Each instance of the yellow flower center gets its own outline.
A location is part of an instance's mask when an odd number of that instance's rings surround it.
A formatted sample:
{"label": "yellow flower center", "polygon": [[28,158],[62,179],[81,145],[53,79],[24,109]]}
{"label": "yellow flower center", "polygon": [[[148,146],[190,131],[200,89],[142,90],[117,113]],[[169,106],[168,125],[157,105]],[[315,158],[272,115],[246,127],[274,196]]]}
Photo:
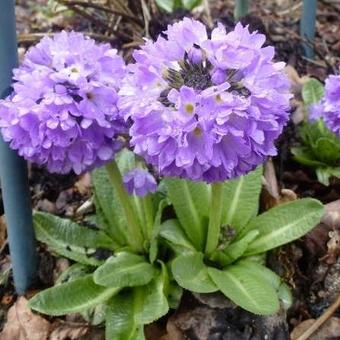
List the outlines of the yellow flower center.
{"label": "yellow flower center", "polygon": [[196,127],[193,132],[196,137],[201,137],[202,135],[202,130],[198,127]]}
{"label": "yellow flower center", "polygon": [[185,105],[185,110],[188,114],[192,114],[194,111],[194,105],[190,103],[189,103]]}

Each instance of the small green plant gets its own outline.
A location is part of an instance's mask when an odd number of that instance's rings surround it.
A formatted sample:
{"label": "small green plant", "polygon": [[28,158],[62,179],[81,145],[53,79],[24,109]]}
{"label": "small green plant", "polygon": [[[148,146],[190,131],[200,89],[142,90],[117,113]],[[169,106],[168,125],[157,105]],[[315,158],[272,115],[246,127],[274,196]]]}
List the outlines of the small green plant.
{"label": "small green plant", "polygon": [[[114,339],[129,340],[144,339],[143,326],[165,315],[171,307],[175,307],[181,296],[181,290],[171,279],[171,273],[158,251],[157,231],[160,225],[162,212],[168,201],[161,193],[149,194],[144,197],[128,196],[120,177],[120,171],[124,172],[135,166],[135,155],[125,149],[118,157],[118,168],[115,163],[108,166],[108,172],[103,168],[96,170],[92,176],[95,194],[96,217],[87,223],[95,222],[95,227],[88,227],[46,213],[38,212],[34,214],[35,233],[38,239],[48,245],[50,250],[76,262],[59,279],[55,286],[39,293],[31,299],[30,305],[34,310],[51,315],[62,315],[75,312],[79,312],[93,324],[106,323],[106,339]],[[109,178],[117,182],[111,187]],[[117,172],[112,172],[113,167]]]}
{"label": "small green plant", "polygon": [[[307,115],[307,121],[303,123],[299,130],[299,135],[301,142],[301,146],[295,147],[291,150],[295,159],[302,164],[315,169],[318,180],[325,185],[329,185],[329,180],[332,176],[340,178],[340,139],[326,127],[322,119],[319,118],[312,122],[308,120],[308,112]],[[302,93],[303,101],[307,108],[316,103],[323,97],[324,91],[323,85],[317,79],[312,79],[303,86]]]}
{"label": "small green plant", "polygon": [[202,0],[156,0],[156,5],[157,3],[158,7],[170,13],[178,9],[182,9],[191,10],[197,6],[201,4]]}
{"label": "small green plant", "polygon": [[[201,293],[209,293],[219,291],[239,306],[255,314],[267,315],[275,313],[279,308],[279,298],[287,308],[291,301],[290,292],[286,284],[281,281],[280,277],[265,266],[265,253],[269,250],[273,249],[300,237],[313,228],[319,221],[323,213],[323,206],[319,201],[307,198],[280,205],[257,216],[261,186],[262,167],[257,170],[236,180],[228,181],[222,184],[221,199],[219,206],[214,206],[213,187],[202,182],[198,183],[180,179],[166,179],[165,182],[170,200],[173,205],[177,215],[177,219],[167,220],[162,224],[160,234],[173,250],[174,256],[171,267],[173,275],[180,286],[191,291]],[[219,215],[217,223],[219,229],[217,233],[218,239],[216,247],[210,248],[208,239],[212,219],[216,220],[216,214]],[[221,207],[221,214],[216,213]]]}

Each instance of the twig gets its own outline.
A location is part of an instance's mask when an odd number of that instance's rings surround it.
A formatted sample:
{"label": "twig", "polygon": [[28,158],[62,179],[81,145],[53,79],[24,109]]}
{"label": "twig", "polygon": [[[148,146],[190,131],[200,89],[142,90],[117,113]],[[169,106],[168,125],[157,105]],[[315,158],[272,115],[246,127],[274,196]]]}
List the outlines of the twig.
{"label": "twig", "polygon": [[112,8],[89,2],[72,0],[73,1],[67,0],[57,0],[62,4],[67,6],[71,5],[75,5],[84,7],[91,8],[118,15],[126,18],[133,21],[139,25],[143,26],[143,24],[140,19],[131,15]]}
{"label": "twig", "polygon": [[204,0],[203,2],[204,8],[206,12],[207,16],[207,22],[209,27],[212,28],[213,26],[213,20],[211,14],[210,6],[209,4],[209,0]]}
{"label": "twig", "polygon": [[[299,34],[292,30],[286,27],[280,22],[277,20],[273,18],[272,17],[273,22],[279,26],[288,33],[290,34],[296,39],[305,43],[311,46],[315,46],[314,45],[312,42],[305,38],[300,36]],[[316,49],[315,48],[315,52],[319,58],[325,62],[328,67],[334,71],[334,65],[333,65],[327,60],[323,54]],[[307,60],[310,61],[310,59]]]}
{"label": "twig", "polygon": [[328,320],[339,307],[340,305],[340,295],[339,295],[334,303],[329,307],[326,310],[311,326],[310,328],[309,328],[299,337],[295,340],[307,340],[322,324]]}
{"label": "twig", "polygon": [[[131,40],[131,37],[127,34],[123,32],[119,31],[113,31],[107,24],[91,15],[82,9],[81,9],[75,5],[74,5],[69,2],[65,2],[64,4],[68,6],[68,8],[91,21],[95,24],[99,26],[104,28],[105,30],[109,30],[112,34],[128,40]],[[64,0],[60,0],[62,1]]]}

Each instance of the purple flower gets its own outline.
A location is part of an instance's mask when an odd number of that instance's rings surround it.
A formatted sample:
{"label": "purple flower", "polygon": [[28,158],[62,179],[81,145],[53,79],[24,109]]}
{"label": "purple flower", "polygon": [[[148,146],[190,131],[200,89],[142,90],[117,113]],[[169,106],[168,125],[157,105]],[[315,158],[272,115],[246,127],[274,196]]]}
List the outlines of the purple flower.
{"label": "purple flower", "polygon": [[150,193],[154,193],[157,188],[157,184],[155,178],[146,170],[136,168],[124,174],[123,179],[124,184],[126,189],[130,195],[134,194],[138,196],[144,196]]}
{"label": "purple flower", "polygon": [[326,79],[325,86],[325,94],[319,103],[315,104],[311,107],[310,117],[311,121],[322,117],[327,127],[338,136],[340,137],[340,75],[331,75]]}
{"label": "purple flower", "polygon": [[268,157],[277,154],[274,142],[281,132],[288,119],[289,103],[291,96],[289,92],[289,82],[283,71],[284,63],[273,63],[274,47],[262,47],[266,37],[256,33],[249,33],[248,28],[237,23],[234,31],[227,34],[225,28],[220,24],[213,31],[209,39],[204,24],[191,19],[185,18],[172,26],[154,42],[148,40],[143,47],[134,53],[135,63],[128,66],[128,73],[120,90],[118,105],[125,119],[131,119],[132,125],[130,130],[131,144],[136,152],[157,168],[160,174],[210,182],[220,181],[236,177],[251,171]]}
{"label": "purple flower", "polygon": [[121,57],[107,44],[96,44],[94,40],[88,38],[79,33],[62,31],[52,38],[46,37],[28,51],[21,66],[14,70],[13,94],[0,102],[0,125],[4,139],[22,156],[28,160],[42,165],[46,165],[51,172],[67,173],[74,169],[77,174],[101,165],[112,159],[121,146],[117,138],[118,134],[126,131],[126,126],[117,109],[117,90],[125,73],[125,64]]}

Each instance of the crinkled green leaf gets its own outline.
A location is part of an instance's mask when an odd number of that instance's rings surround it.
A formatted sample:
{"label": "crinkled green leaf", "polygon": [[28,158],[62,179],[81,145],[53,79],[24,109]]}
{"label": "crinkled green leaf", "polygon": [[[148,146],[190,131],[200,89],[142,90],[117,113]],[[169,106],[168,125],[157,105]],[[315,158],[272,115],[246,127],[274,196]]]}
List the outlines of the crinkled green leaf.
{"label": "crinkled green leaf", "polygon": [[155,219],[154,218],[153,234],[151,240],[150,239],[149,258],[151,263],[154,263],[156,260],[158,252],[158,238],[160,233],[161,227],[161,221],[163,210],[170,204],[168,200],[166,199],[161,199],[163,200],[159,201],[158,208],[156,212]]}
{"label": "crinkled green leaf", "polygon": [[157,320],[163,316],[168,312],[169,308],[166,296],[164,295],[165,277],[161,274],[155,277],[149,284],[140,287],[136,287],[135,290],[137,295],[137,299],[142,301],[140,308],[136,311],[135,315],[135,319],[138,324],[148,324],[152,322]]}
{"label": "crinkled green leaf", "polygon": [[223,250],[218,250],[213,253],[211,259],[215,261],[216,261],[223,266],[226,266],[231,263],[235,261],[242,256],[245,252],[250,242],[251,242],[258,236],[259,232],[256,230],[250,230],[244,237],[239,240],[233,242],[229,245]]}
{"label": "crinkled green leaf", "polygon": [[158,7],[170,13],[174,10],[175,0],[155,0]]}
{"label": "crinkled green leaf", "polygon": [[191,291],[201,293],[210,293],[219,290],[211,279],[208,274],[208,267],[204,264],[203,259],[204,257],[202,253],[194,252],[192,253],[186,253],[175,258],[173,261],[171,266],[173,275],[178,284],[182,287]]}
{"label": "crinkled green leaf", "polygon": [[229,225],[237,231],[241,230],[244,225],[246,225],[249,220],[257,214],[262,183],[262,167],[260,167],[246,175],[234,180],[226,181],[224,185],[223,212],[222,210],[222,224]]}
{"label": "crinkled green leaf", "polygon": [[182,0],[183,5],[186,9],[191,10],[193,9],[202,3],[202,0]]}
{"label": "crinkled green leaf", "polygon": [[106,325],[105,331],[106,335],[105,339],[120,340],[135,340],[139,339],[138,334],[140,334],[140,330],[141,326],[137,324],[134,317],[135,315],[135,309],[137,308],[134,294],[132,290],[127,290],[129,291],[124,291],[116,295],[109,301],[108,306],[106,312]]}
{"label": "crinkled green leaf", "polygon": [[293,147],[295,148],[291,148],[291,151],[294,156],[294,159],[300,163],[307,166],[312,167],[324,167],[327,165],[326,164],[317,159],[316,160],[314,155],[308,148],[304,147]]}
{"label": "crinkled green leaf", "polygon": [[167,299],[164,294],[165,277],[160,271],[151,282],[146,285],[123,291],[111,299],[107,313],[106,322],[106,338],[111,339],[123,340],[130,339],[132,340],[139,339],[140,333],[140,329],[144,324],[148,324],[164,316],[169,310]]}
{"label": "crinkled green leaf", "polygon": [[326,186],[330,185],[329,184],[329,181],[332,176],[339,178],[340,178],[340,167],[334,167],[336,168],[328,167],[321,167],[316,169],[316,173],[317,175],[318,181]]}
{"label": "crinkled green leaf", "polygon": [[172,220],[167,220],[161,224],[160,236],[166,240],[170,242],[170,244],[175,246],[182,251],[186,250],[188,251],[192,251],[195,249],[191,242],[189,241],[180,224],[178,220],[174,219],[170,219]]}
{"label": "crinkled green leaf", "polygon": [[324,94],[324,87],[322,83],[316,79],[312,78],[302,86],[302,96],[303,100],[306,105],[310,105],[319,101],[320,101]]}
{"label": "crinkled green leaf", "polygon": [[130,287],[144,285],[151,281],[154,277],[156,273],[155,268],[150,263],[146,262],[145,257],[126,252],[122,252],[110,258],[94,272],[94,280],[97,284],[110,287]]}
{"label": "crinkled green leaf", "polygon": [[127,227],[127,221],[120,203],[109,180],[105,167],[101,167],[92,172],[92,182],[94,187],[96,212],[97,221],[98,225],[114,238],[119,245],[123,245],[126,244],[127,237],[126,233]]}
{"label": "crinkled green leaf", "polygon": [[231,265],[231,266],[222,271],[214,268],[209,268],[208,272],[211,278],[222,293],[239,306],[255,314],[266,315],[270,315],[276,313],[279,308],[279,302],[275,291],[266,281],[255,276],[249,275],[249,272],[236,265]]}
{"label": "crinkled green leaf", "polygon": [[84,265],[80,263],[75,263],[70,266],[64,271],[61,274],[56,281],[56,285],[64,283],[69,282],[80,277],[82,277],[92,272],[93,272],[93,267]]}
{"label": "crinkled green leaf", "polygon": [[324,211],[323,204],[314,199],[308,198],[302,199],[280,205],[271,209],[251,220],[245,229],[246,231],[255,230],[259,230],[259,236],[253,241],[249,245],[246,251],[245,255],[249,255],[258,254],[290,242],[302,236],[315,227],[317,223],[319,223]]}
{"label": "crinkled green leaf", "polygon": [[31,308],[41,313],[52,315],[63,315],[77,312],[81,312],[98,305],[108,300],[120,290],[116,288],[109,288],[100,286],[94,283],[92,273],[83,277],[53,287],[45,290],[39,293],[32,298],[29,303]]}
{"label": "crinkled green leaf", "polygon": [[61,255],[81,263],[91,265],[98,265],[102,262],[96,259],[95,254],[97,248],[113,249],[114,245],[114,241],[103,232],[101,231],[78,225],[70,220],[61,218],[57,216],[46,213],[38,212],[34,212],[34,223],[35,233],[38,240],[47,244],[51,250]]}
{"label": "crinkled green leaf", "polygon": [[195,248],[199,250],[203,249],[205,243],[208,215],[209,217],[210,195],[210,187],[206,184],[202,182],[196,182],[175,178],[166,178],[165,182],[167,189],[169,198],[174,207],[177,216],[187,236],[195,246]]}
{"label": "crinkled green leaf", "polygon": [[291,291],[287,285],[281,280],[280,276],[265,266],[246,258],[237,262],[237,266],[242,268],[249,273],[250,276],[255,276],[266,281],[270,286],[272,286],[277,293],[279,298],[282,302],[285,308],[288,309],[292,304],[292,296]]}

